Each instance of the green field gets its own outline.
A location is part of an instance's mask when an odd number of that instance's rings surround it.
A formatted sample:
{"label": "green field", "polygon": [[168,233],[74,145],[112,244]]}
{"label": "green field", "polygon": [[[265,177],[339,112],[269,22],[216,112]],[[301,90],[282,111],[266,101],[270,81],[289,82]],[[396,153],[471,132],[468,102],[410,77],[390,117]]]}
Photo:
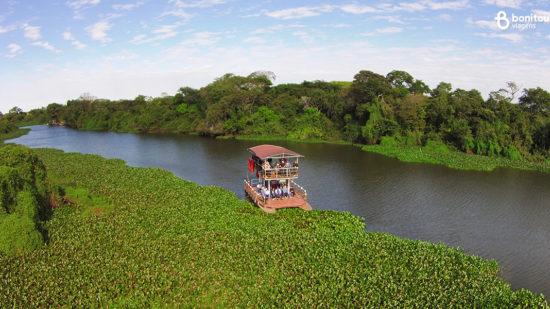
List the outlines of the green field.
{"label": "green field", "polygon": [[107,160],[97,156],[65,153],[55,150],[35,150],[47,168],[49,190],[57,207],[45,225],[47,232],[47,243],[32,251],[0,256],[0,307],[102,307],[106,306],[135,307],[151,306],[266,307],[471,307],[515,308],[520,307],[548,307],[544,298],[525,290],[514,291],[499,277],[498,263],[467,255],[444,245],[401,239],[385,233],[365,232],[362,219],[345,212],[288,210],[268,215],[224,189],[209,186],[205,187],[180,179],[165,170],[127,167],[121,160]]}

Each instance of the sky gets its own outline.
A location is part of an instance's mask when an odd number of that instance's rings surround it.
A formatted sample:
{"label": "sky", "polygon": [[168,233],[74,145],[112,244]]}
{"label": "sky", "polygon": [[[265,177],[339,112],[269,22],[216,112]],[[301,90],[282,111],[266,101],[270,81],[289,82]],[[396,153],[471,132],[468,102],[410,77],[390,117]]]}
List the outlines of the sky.
{"label": "sky", "polygon": [[550,90],[550,0],[413,0],[351,1],[213,0],[0,0],[0,111],[6,112],[15,105],[25,110],[46,106],[53,102],[62,103],[86,93],[109,99],[133,98],[138,95],[157,96],[163,93],[173,94],[182,86],[201,87],[226,73],[245,75],[261,70],[275,72],[277,83],[300,82],[304,80],[351,80],[359,70],[370,70],[384,75],[393,70],[404,70],[433,87],[442,81],[449,82],[456,88],[479,89],[485,97],[489,92],[503,87],[507,81],[514,81],[523,88],[540,86]]}

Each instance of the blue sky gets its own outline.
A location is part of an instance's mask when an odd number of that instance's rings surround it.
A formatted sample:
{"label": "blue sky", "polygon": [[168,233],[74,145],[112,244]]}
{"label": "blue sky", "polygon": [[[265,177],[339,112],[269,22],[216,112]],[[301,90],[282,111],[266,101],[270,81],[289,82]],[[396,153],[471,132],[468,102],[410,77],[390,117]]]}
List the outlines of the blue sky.
{"label": "blue sky", "polygon": [[[294,1],[181,0],[77,0],[45,1],[0,0],[0,111],[5,112],[16,104],[26,110],[56,102],[63,103],[86,92],[106,99],[132,98],[139,94],[157,96],[164,92],[172,94],[181,86],[201,87],[225,73],[248,74],[257,70],[269,70],[276,73],[278,83],[318,79],[325,80],[351,80],[359,70],[366,69],[385,74],[394,69],[405,70],[432,86],[441,81],[451,82],[454,87],[479,89],[484,95],[503,86],[506,81],[515,81],[522,87],[540,86],[550,89],[550,0],[472,0]],[[507,30],[498,29],[495,19],[499,11],[504,11],[511,22]],[[537,16],[534,22],[512,22],[512,14],[518,16]]]}

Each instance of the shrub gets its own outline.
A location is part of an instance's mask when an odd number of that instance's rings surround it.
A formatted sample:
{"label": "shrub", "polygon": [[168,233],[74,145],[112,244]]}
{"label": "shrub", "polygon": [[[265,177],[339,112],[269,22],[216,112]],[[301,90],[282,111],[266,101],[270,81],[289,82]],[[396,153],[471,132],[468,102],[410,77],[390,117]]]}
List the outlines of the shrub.
{"label": "shrub", "polygon": [[426,144],[424,147],[425,150],[441,153],[449,153],[450,151],[447,145],[440,141],[430,140],[429,139],[426,143]]}
{"label": "shrub", "polygon": [[396,147],[400,144],[396,137],[392,136],[383,136],[381,139],[380,144],[381,146],[392,147]]}
{"label": "shrub", "polygon": [[49,216],[49,208],[47,197],[46,171],[43,163],[30,149],[18,146],[7,145],[0,148],[0,199],[2,212],[0,214],[0,252],[7,254],[16,254],[31,250],[39,246],[42,242],[42,236],[39,232],[42,228],[42,221]]}
{"label": "shrub", "polygon": [[0,204],[5,213],[12,213],[15,209],[17,193],[22,190],[23,182],[19,175],[16,169],[10,167],[4,166],[0,166]]}
{"label": "shrub", "polygon": [[38,205],[32,193],[26,190],[18,193],[17,200],[17,206],[14,212],[9,214],[0,215],[0,252],[8,255],[19,254],[30,251],[40,246],[43,242],[42,236],[38,230],[36,225],[38,213],[37,212]]}
{"label": "shrub", "polygon": [[521,153],[515,146],[511,145],[505,148],[504,149],[504,156],[510,159],[514,160],[518,160],[522,159],[522,155]]}

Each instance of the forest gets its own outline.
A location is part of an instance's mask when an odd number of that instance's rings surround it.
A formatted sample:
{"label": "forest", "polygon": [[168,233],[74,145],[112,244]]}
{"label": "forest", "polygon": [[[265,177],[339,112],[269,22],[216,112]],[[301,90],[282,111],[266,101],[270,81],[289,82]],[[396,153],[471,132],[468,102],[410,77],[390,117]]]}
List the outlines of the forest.
{"label": "forest", "polygon": [[15,107],[3,117],[14,123],[59,123],[76,129],[105,131],[198,134],[208,136],[231,136],[336,142],[341,141],[358,144],[376,145],[384,141],[388,144],[402,146],[442,145],[458,152],[516,160],[520,159],[541,162],[547,161],[550,153],[550,93],[541,87],[521,89],[513,82],[508,82],[503,88],[491,92],[486,100],[478,90],[453,89],[451,84],[442,82],[432,89],[405,71],[393,71],[384,76],[364,69],[355,75],[352,82],[305,81],[299,84],[274,84],[275,76],[272,72],[261,71],[245,76],[226,74],[200,89],[181,87],[174,96],[165,94],[159,97],[138,96],[134,99],[110,101],[85,94],[64,104],[52,103],[45,108],[33,110],[26,113]]}

